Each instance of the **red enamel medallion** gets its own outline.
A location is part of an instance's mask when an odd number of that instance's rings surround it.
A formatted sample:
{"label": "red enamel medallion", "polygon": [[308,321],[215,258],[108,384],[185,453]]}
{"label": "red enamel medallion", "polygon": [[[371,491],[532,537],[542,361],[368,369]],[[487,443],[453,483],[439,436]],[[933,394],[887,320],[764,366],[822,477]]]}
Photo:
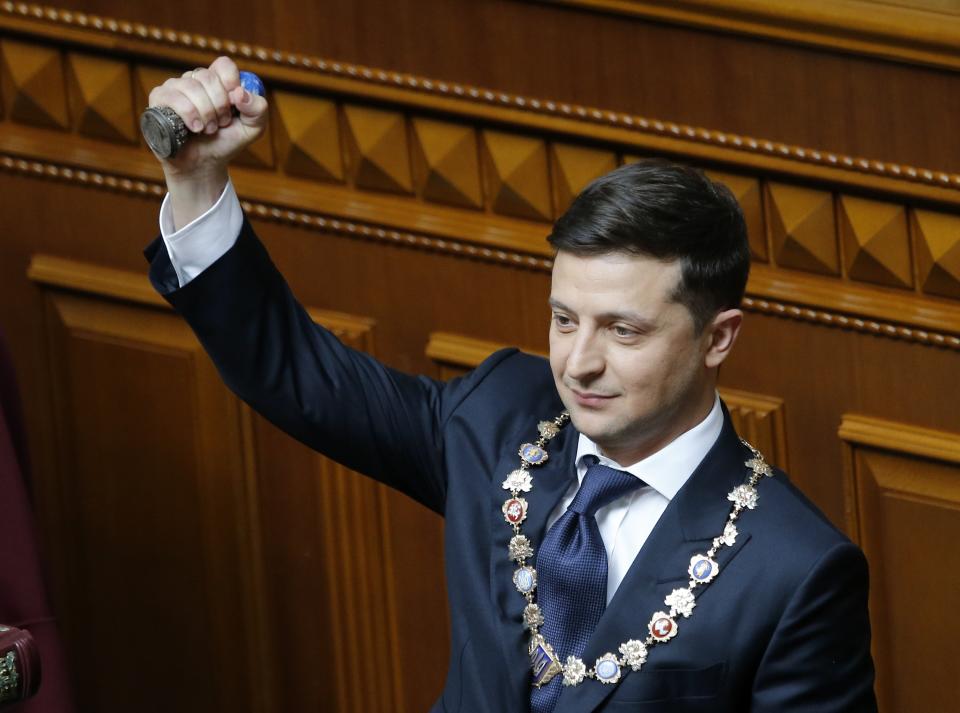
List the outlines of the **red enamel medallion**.
{"label": "red enamel medallion", "polygon": [[518,525],[525,519],[527,512],[527,502],[522,498],[510,498],[502,505],[502,511],[507,522],[512,525]]}
{"label": "red enamel medallion", "polygon": [[658,612],[651,621],[649,625],[649,630],[652,637],[659,641],[667,641],[676,635],[677,629],[676,621],[668,615]]}

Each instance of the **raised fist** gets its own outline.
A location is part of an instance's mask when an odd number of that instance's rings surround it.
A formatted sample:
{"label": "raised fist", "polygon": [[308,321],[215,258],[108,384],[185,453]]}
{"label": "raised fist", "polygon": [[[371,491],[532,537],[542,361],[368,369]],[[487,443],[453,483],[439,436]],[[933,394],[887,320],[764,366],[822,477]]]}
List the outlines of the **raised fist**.
{"label": "raised fist", "polygon": [[150,92],[149,103],[151,107],[169,107],[182,119],[188,131],[194,134],[172,158],[159,158],[168,179],[203,174],[218,174],[225,171],[227,164],[248,145],[260,136],[266,123],[267,111],[267,100],[241,87],[239,72],[235,63],[229,57],[219,57],[207,68],[200,68],[186,72],[181,77],[171,78]]}

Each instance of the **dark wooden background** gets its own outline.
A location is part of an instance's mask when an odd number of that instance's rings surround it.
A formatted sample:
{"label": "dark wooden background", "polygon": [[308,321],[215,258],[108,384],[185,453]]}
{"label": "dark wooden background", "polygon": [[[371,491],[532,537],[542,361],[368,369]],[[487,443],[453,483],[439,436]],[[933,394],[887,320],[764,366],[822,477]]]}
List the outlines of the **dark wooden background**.
{"label": "dark wooden background", "polygon": [[542,237],[572,196],[591,178],[637,156],[665,155],[700,165],[731,185],[745,207],[755,261],[741,342],[722,374],[723,390],[741,426],[868,553],[879,691],[884,712],[949,711],[960,692],[953,668],[960,564],[960,419],[955,408],[960,352],[960,83],[956,15],[860,2],[874,24],[845,26],[827,2],[807,3],[804,18],[775,10],[752,19],[758,29],[733,32],[723,18],[746,16],[744,0],[730,0],[728,15],[704,12],[704,0],[675,4],[690,11],[683,24],[670,23],[649,2],[478,0],[153,3],[64,0],[56,8],[0,4],[0,323],[11,341],[26,401],[36,501],[55,605],[67,641],[82,711],[423,711],[438,695],[446,665],[446,621],[440,519],[293,443],[229,396],[189,331],[148,288],[141,250],[155,234],[162,188],[155,162],[140,142],[135,122],[151,85],[227,52],[266,79],[272,108],[269,134],[243,157],[234,181],[260,234],[303,302],[346,341],[398,367],[443,377],[470,367],[502,343],[545,352],[550,254]]}

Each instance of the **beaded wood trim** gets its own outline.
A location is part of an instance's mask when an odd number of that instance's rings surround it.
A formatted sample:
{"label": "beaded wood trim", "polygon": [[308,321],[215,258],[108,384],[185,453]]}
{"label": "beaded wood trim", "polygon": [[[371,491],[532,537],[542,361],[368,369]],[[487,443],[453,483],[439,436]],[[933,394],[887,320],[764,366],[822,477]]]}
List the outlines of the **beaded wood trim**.
{"label": "beaded wood trim", "polygon": [[[515,252],[492,249],[457,241],[384,228],[380,226],[292,210],[258,202],[240,201],[244,209],[251,217],[338,235],[346,238],[366,240],[437,252],[463,258],[508,265],[538,272],[550,272],[553,260]],[[759,295],[747,295],[742,305],[746,311],[782,317],[815,324],[960,351],[960,337],[883,321],[872,320],[780,301],[768,300]],[[12,173],[145,197],[157,198],[165,194],[162,184],[35,161],[30,161],[7,155],[0,155],[0,170]]]}
{"label": "beaded wood trim", "polygon": [[177,31],[172,29],[28,3],[0,2],[0,14],[29,19],[188,49],[228,54],[269,64],[311,71],[327,75],[527,112],[646,133],[781,159],[948,189],[960,189],[960,175],[777,142],[598,108],[501,92],[474,86],[439,80],[258,46],[226,39]]}

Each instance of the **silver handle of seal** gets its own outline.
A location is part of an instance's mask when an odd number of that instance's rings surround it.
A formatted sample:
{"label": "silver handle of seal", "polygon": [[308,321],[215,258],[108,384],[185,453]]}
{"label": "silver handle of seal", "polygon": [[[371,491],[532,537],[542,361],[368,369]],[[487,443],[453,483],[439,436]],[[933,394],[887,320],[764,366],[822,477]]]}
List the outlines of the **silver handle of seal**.
{"label": "silver handle of seal", "polygon": [[[184,122],[172,108],[163,107],[150,107],[143,112],[140,119],[140,128],[146,142],[153,152],[161,158],[172,158],[185,144],[191,135]],[[260,96],[265,96],[265,88],[263,83],[257,75],[251,72],[240,71],[240,83],[247,91]]]}

